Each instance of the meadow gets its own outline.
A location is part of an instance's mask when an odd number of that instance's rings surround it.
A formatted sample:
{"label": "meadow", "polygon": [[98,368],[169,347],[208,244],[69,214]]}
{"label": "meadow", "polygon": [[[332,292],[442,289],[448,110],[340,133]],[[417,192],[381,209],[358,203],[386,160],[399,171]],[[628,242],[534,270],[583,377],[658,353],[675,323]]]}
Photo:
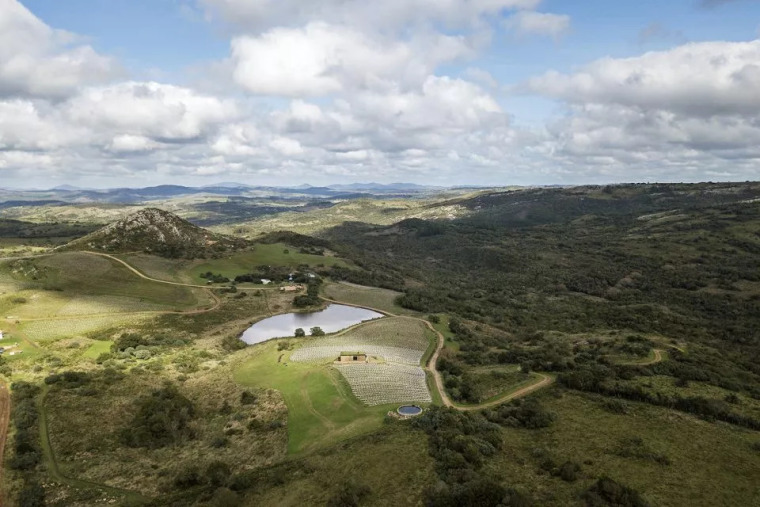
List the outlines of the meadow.
{"label": "meadow", "polygon": [[256,266],[263,265],[284,266],[296,268],[300,265],[307,265],[314,267],[322,265],[327,266],[347,266],[346,261],[340,258],[328,255],[324,256],[300,253],[298,248],[281,243],[267,244],[257,243],[253,250],[236,253],[224,258],[193,262],[186,270],[187,275],[196,283],[201,280],[200,274],[210,271],[232,279],[239,275],[253,271]]}
{"label": "meadow", "polygon": [[[353,395],[349,385],[336,369],[329,365],[317,365],[288,361],[289,351],[277,349],[281,340],[263,343],[246,350],[243,359],[238,361],[234,369],[234,380],[243,386],[275,389],[280,392],[288,408],[288,453],[301,454],[330,446],[340,441],[376,430],[381,427],[384,415],[395,408],[397,404],[368,407]],[[289,340],[292,345],[298,344],[296,340]]]}
{"label": "meadow", "polygon": [[401,293],[391,290],[374,287],[367,287],[344,282],[324,284],[323,292],[324,296],[330,299],[343,302],[347,302],[361,306],[378,309],[393,314],[411,314],[415,313],[396,305],[395,300]]}

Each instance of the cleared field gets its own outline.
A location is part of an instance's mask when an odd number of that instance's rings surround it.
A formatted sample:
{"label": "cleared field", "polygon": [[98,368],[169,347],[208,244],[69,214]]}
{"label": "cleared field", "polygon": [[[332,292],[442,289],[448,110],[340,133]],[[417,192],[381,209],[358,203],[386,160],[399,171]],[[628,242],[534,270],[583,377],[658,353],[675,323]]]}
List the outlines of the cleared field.
{"label": "cleared field", "polygon": [[348,382],[357,398],[370,406],[392,403],[409,403],[413,402],[430,403],[432,400],[427,387],[425,372],[420,367],[400,364],[358,364],[356,365],[342,365],[336,367]]}
{"label": "cleared field", "polygon": [[256,244],[253,250],[234,254],[226,258],[209,260],[193,265],[187,269],[186,275],[196,282],[200,279],[200,274],[210,271],[232,279],[236,276],[250,272],[257,266],[261,265],[284,266],[296,267],[303,264],[314,266],[322,265],[327,266],[339,265],[346,266],[346,262],[342,259],[336,257],[304,254],[298,253],[298,248],[280,243],[273,244]]}
{"label": "cleared field", "polygon": [[312,361],[323,361],[337,358],[343,350],[358,350],[372,356],[382,357],[385,361],[411,365],[419,365],[424,354],[430,343],[425,325],[418,321],[401,317],[380,319],[355,327],[344,333],[334,336],[309,340],[305,345],[291,354],[291,360],[299,362]]}
{"label": "cleared field", "polygon": [[413,312],[400,307],[395,304],[395,299],[401,294],[395,291],[380,288],[368,287],[342,282],[326,284],[323,289],[323,293],[327,298],[348,303],[379,309],[390,313],[399,314],[412,314]]}
{"label": "cleared field", "polygon": [[82,357],[93,359],[95,359],[101,354],[110,352],[110,348],[113,343],[112,341],[95,341],[83,352]]}
{"label": "cleared field", "polygon": [[353,395],[349,385],[333,366],[318,366],[307,363],[286,363],[282,360],[284,352],[277,350],[278,339],[245,350],[248,358],[241,361],[234,370],[234,380],[246,386],[277,389],[282,395],[288,408],[288,449],[290,453],[299,453],[328,446],[337,442],[378,429],[382,426],[383,416],[395,406],[366,406]]}
{"label": "cleared field", "polygon": [[127,328],[131,326],[138,325],[151,318],[151,316],[130,315],[126,316],[109,316],[85,317],[70,319],[33,321],[22,324],[22,329],[28,337],[34,341],[47,341],[88,334],[96,331],[119,327]]}

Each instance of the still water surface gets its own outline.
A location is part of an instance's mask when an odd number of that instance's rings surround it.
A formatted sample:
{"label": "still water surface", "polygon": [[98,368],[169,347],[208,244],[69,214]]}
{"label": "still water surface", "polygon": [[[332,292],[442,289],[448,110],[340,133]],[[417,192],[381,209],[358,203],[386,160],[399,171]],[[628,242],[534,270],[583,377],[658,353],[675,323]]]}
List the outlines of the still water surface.
{"label": "still water surface", "polygon": [[255,323],[243,333],[241,339],[248,344],[257,344],[275,338],[294,336],[295,329],[302,328],[309,335],[311,327],[319,327],[327,333],[333,333],[364,321],[383,317],[382,314],[367,309],[337,304],[332,304],[322,311],[306,313],[291,313],[274,316]]}

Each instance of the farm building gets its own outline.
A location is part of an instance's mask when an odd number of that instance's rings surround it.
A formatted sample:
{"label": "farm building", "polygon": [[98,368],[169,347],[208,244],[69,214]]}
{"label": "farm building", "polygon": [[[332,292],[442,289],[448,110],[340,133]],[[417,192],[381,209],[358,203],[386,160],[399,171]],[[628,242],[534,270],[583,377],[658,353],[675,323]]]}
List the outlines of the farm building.
{"label": "farm building", "polygon": [[303,289],[303,286],[299,285],[289,285],[291,286],[286,286],[280,287],[280,291],[285,292],[294,292],[299,291]]}
{"label": "farm building", "polygon": [[344,363],[352,363],[367,362],[367,354],[360,352],[341,352],[337,362]]}

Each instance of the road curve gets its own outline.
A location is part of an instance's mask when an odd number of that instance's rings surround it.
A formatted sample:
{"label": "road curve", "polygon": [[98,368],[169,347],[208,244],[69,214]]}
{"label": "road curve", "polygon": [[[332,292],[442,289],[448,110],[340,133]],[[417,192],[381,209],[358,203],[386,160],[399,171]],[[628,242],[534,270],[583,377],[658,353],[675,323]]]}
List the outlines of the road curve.
{"label": "road curve", "polygon": [[[145,275],[127,262],[112,255],[100,252],[88,251],[80,251],[83,253],[108,258],[121,264],[133,273],[143,279],[158,283],[177,286],[196,288],[211,290],[225,290],[229,287],[223,286],[215,286],[191,284],[158,279]],[[279,290],[279,287],[237,287],[238,290]]]}
{"label": "road curve", "polygon": [[371,310],[388,316],[406,318],[424,323],[437,337],[437,346],[424,369],[432,374],[437,389],[444,405],[461,411],[472,411],[484,409],[523,397],[537,390],[548,386],[553,383],[554,379],[547,375],[539,373],[540,380],[503,396],[484,403],[467,405],[455,404],[449,397],[445,389],[442,376],[437,369],[437,363],[439,356],[445,345],[445,338],[428,320],[411,316],[399,315],[380,309],[336,300],[320,296],[324,301]]}

